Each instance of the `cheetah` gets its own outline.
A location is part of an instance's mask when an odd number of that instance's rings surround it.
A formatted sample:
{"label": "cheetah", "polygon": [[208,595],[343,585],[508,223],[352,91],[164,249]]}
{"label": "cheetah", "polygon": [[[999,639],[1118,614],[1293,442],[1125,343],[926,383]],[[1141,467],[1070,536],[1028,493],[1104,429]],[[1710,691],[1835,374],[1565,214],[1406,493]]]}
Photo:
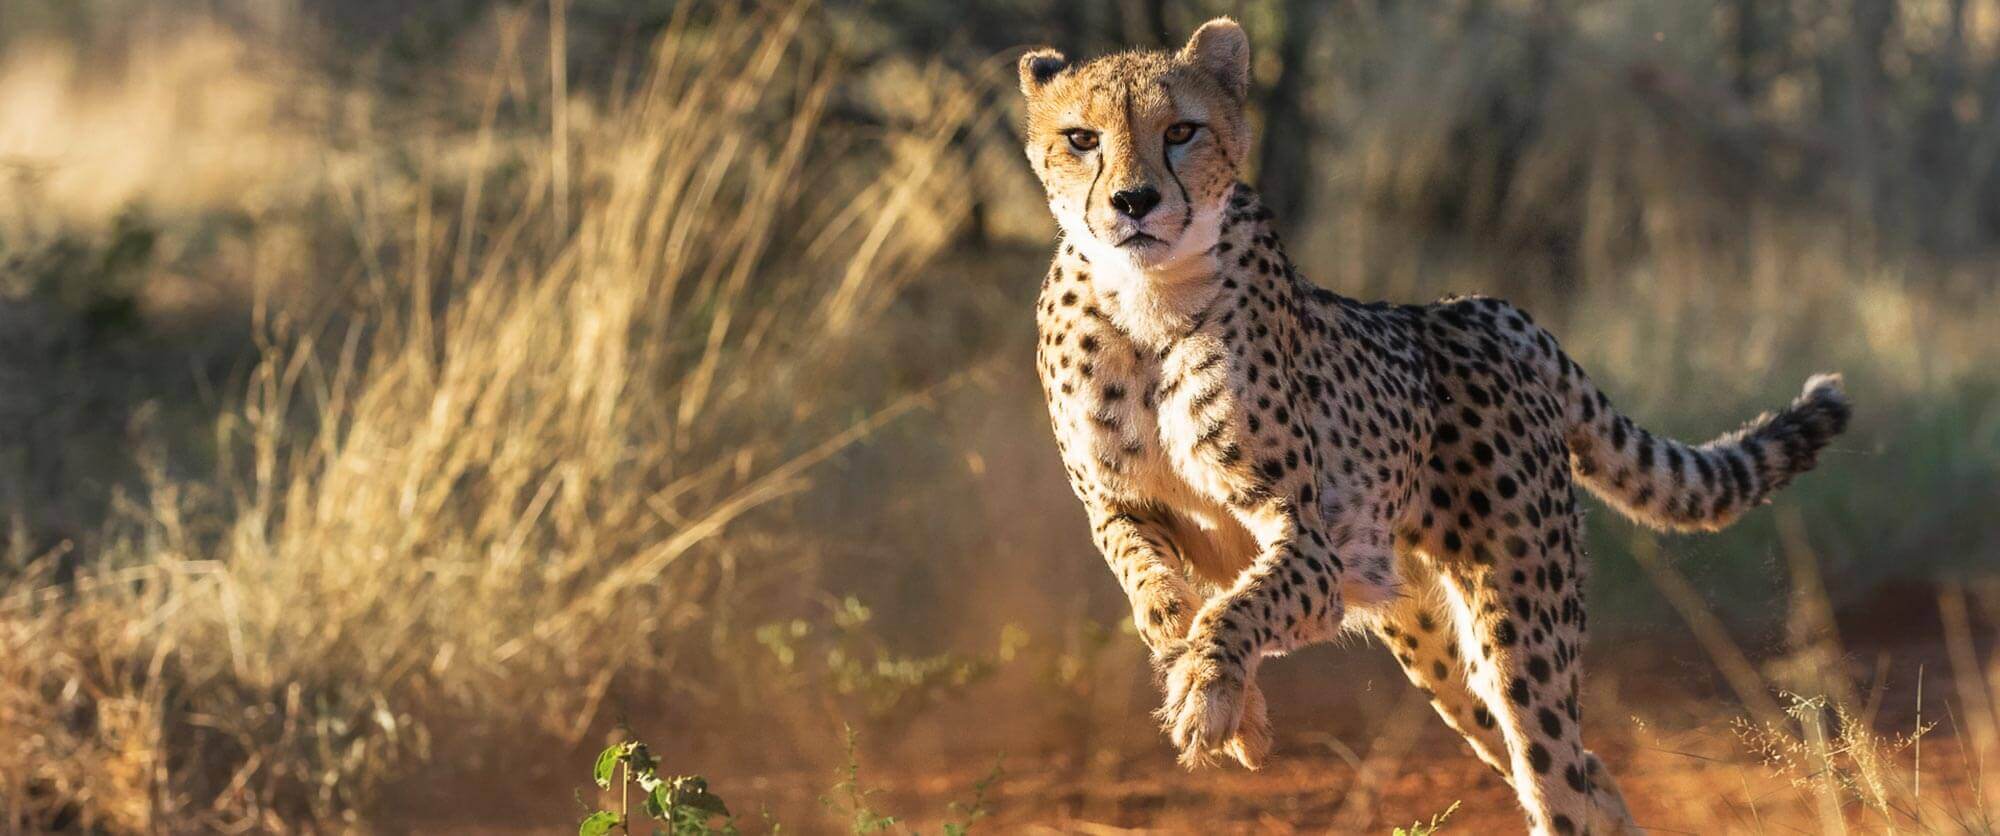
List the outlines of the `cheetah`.
{"label": "cheetah", "polygon": [[1789,407],[1698,446],[1652,434],[1624,416],[1526,312],[1498,298],[1468,297],[1417,305],[1357,302],[1311,284],[1295,271],[1256,193],[1238,178],[1251,138],[1244,111],[1250,76],[1249,40],[1238,24],[1222,17],[1201,26],[1178,52],[1131,51],[1074,63],[1050,48],[1020,58],[1027,154],[1061,231],[1038,301],[1038,371],[1064,466],[1100,549],[1130,600],[1133,620],[1159,671],[1166,699],[1157,716],[1188,767],[1228,758],[1254,770],[1267,758],[1273,735],[1255,675],[1263,660],[1352,630],[1378,636],[1440,715],[1515,791],[1534,833],[1638,832],[1612,774],[1581,740],[1578,696],[1586,620],[1580,517],[1577,482],[1622,513],[1661,530],[1719,530],[1813,466],[1819,450],[1844,429],[1851,411],[1838,375],[1815,375]]}

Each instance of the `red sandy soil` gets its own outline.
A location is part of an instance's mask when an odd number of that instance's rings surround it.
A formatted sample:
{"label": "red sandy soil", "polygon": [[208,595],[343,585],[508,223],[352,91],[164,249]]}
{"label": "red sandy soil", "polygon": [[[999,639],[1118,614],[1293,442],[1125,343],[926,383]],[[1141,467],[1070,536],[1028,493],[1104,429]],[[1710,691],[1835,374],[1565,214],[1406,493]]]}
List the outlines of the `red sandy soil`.
{"label": "red sandy soil", "polygon": [[[1524,827],[1511,791],[1433,716],[1377,649],[1321,647],[1268,665],[1262,674],[1280,741],[1268,767],[1255,773],[1234,767],[1184,771],[1146,715],[1153,692],[1144,680],[1107,683],[1079,721],[1038,716],[1035,691],[986,695],[861,745],[860,778],[871,808],[899,818],[895,832],[936,833],[998,760],[1001,768],[974,833],[1253,832],[1378,833],[1441,813],[1457,801],[1445,833],[1516,833]],[[1740,705],[1685,630],[1662,630],[1654,637],[1593,646],[1586,688],[1586,739],[1617,775],[1640,824],[1657,833],[1821,833],[1814,794],[1790,772],[1762,760],[1737,732]],[[1923,828],[1888,818],[1849,799],[1843,812],[1853,832],[1993,832],[2000,805],[1979,797],[1977,746],[1938,626],[1936,590],[1899,586],[1839,614],[1844,653],[1832,663],[1858,679],[1862,697],[1876,706],[1872,728],[1881,735],[1908,735],[1920,710],[1931,730],[1921,741]],[[578,807],[571,791],[549,792],[549,784],[582,788],[590,754],[580,750],[543,759],[523,770],[519,787],[471,786],[411,788],[372,818],[386,829],[431,832],[558,832],[574,825]],[[825,802],[834,792],[839,753],[815,752],[787,759],[750,731],[708,749],[669,754],[670,762],[721,765],[703,769],[739,815],[745,833],[764,832],[766,810],[790,832],[843,832],[844,817]],[[1916,771],[1916,752],[1906,746],[1887,767],[1904,782]],[[1993,672],[1991,647],[1982,639],[1975,650]],[[1750,654],[1769,671],[1779,653]],[[1990,625],[1976,624],[1976,635],[1993,636]]]}

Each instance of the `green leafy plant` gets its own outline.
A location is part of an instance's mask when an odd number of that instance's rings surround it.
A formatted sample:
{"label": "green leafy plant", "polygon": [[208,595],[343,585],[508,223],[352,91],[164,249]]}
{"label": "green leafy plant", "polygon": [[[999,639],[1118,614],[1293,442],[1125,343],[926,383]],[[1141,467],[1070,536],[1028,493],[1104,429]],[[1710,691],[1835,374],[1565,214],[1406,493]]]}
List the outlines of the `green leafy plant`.
{"label": "green leafy plant", "polygon": [[774,667],[761,675],[797,683],[814,683],[859,709],[870,723],[904,723],[994,674],[1002,662],[1014,655],[1007,635],[1003,635],[999,656],[946,653],[916,657],[895,651],[874,626],[874,611],[851,595],[832,606],[827,623],[817,624],[801,619],[764,624],[754,631],[754,640],[767,650]]}
{"label": "green leafy plant", "polygon": [[[845,759],[837,773],[839,779],[829,794],[819,800],[829,814],[844,822],[853,834],[896,832],[902,824],[896,817],[874,808],[869,799],[880,791],[865,788],[861,779],[856,731],[850,726],[845,731]],[[972,786],[973,796],[969,801],[951,803],[941,829],[944,836],[969,836],[973,823],[989,815],[988,796],[992,788],[1004,775],[1001,765],[997,761],[992,769]],[[913,835],[919,832],[902,825],[903,831]]]}
{"label": "green leafy plant", "polygon": [[973,823],[988,815],[987,797],[991,789],[1003,776],[1002,766],[997,760],[992,770],[973,785],[973,798],[968,802],[952,802],[948,809],[953,818],[943,824],[943,836],[969,836]]}
{"label": "green leafy plant", "polygon": [[1393,829],[1392,836],[1433,836],[1441,831],[1445,822],[1460,807],[1460,802],[1454,801],[1447,809],[1431,817],[1428,823],[1422,822],[1413,822],[1408,828],[1398,827]]}
{"label": "green leafy plant", "polygon": [[840,779],[833,789],[833,794],[821,797],[821,803],[831,814],[847,820],[854,834],[863,834],[890,831],[897,823],[896,818],[874,809],[868,804],[868,797],[875,792],[863,788],[860,779],[856,731],[848,726],[845,736],[846,757],[839,773]]}
{"label": "green leafy plant", "polygon": [[[706,779],[699,775],[666,776],[659,773],[660,762],[643,742],[629,740],[605,748],[597,757],[593,767],[593,781],[601,791],[618,790],[617,809],[592,809],[579,823],[578,836],[605,836],[643,832],[633,828],[634,822],[653,822],[652,833],[676,836],[738,836],[736,820],[723,800],[709,789]],[[819,800],[827,811],[855,834],[907,832],[916,835],[896,817],[871,807],[870,799],[879,791],[865,788],[861,779],[856,732],[849,726],[845,736],[846,756],[833,789]],[[1004,774],[997,762],[991,771],[973,785],[973,797],[968,801],[950,803],[942,829],[943,836],[969,836],[973,823],[988,816],[988,793]],[[763,825],[773,835],[783,830],[766,810]],[[639,819],[632,812],[634,787],[639,791]]]}
{"label": "green leafy plant", "polygon": [[[593,770],[593,780],[601,791],[619,787],[619,810],[597,809],[588,814],[579,824],[578,836],[603,836],[615,832],[632,834],[631,790],[636,786],[642,794],[641,809],[646,818],[661,825],[654,830],[680,836],[738,833],[725,802],[709,790],[706,779],[698,775],[662,776],[658,772],[659,761],[644,743],[630,740],[607,747],[597,757]],[[723,821],[719,827],[712,824],[718,817]]]}

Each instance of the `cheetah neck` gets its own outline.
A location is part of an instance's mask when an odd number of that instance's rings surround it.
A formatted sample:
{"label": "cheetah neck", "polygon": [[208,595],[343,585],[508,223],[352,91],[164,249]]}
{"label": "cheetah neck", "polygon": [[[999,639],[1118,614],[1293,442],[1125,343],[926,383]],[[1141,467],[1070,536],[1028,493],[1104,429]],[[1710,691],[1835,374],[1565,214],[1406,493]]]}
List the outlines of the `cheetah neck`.
{"label": "cheetah neck", "polygon": [[1155,349],[1163,347],[1189,330],[1196,316],[1217,293],[1213,257],[1204,256],[1176,271],[1138,271],[1116,267],[1098,270],[1093,277],[1100,307],[1118,328],[1142,346]]}
{"label": "cheetah neck", "polygon": [[1140,266],[1124,252],[1081,234],[1072,245],[1067,234],[1056,258],[1064,268],[1088,277],[1096,306],[1127,337],[1142,347],[1161,351],[1190,332],[1223,291],[1227,279],[1234,275],[1244,283],[1263,286],[1273,298],[1287,297],[1293,277],[1276,235],[1269,228],[1270,214],[1250,187],[1239,182],[1226,201],[1209,211],[1200,212],[1175,247],[1189,251],[1154,265]]}
{"label": "cheetah neck", "polygon": [[1198,212],[1176,245],[1176,252],[1159,263],[1142,265],[1114,247],[1106,246],[1086,236],[1074,247],[1063,247],[1059,257],[1090,276],[1099,309],[1124,333],[1143,347],[1160,349],[1187,333],[1201,311],[1208,307],[1219,291],[1219,266],[1215,246],[1223,234],[1223,208]]}

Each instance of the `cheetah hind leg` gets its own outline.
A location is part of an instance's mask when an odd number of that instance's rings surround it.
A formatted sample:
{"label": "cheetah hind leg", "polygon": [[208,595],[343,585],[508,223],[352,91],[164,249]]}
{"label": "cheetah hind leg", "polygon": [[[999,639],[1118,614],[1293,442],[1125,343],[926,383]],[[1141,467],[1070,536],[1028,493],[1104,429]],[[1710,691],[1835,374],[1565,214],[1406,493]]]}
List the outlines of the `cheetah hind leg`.
{"label": "cheetah hind leg", "polygon": [[1586,752],[1586,768],[1591,788],[1592,811],[1589,832],[1595,834],[1621,834],[1625,836],[1643,836],[1646,832],[1633,819],[1618,784],[1601,760],[1594,752]]}
{"label": "cheetah hind leg", "polygon": [[1374,619],[1376,633],[1414,685],[1428,695],[1440,718],[1468,743],[1474,755],[1497,772],[1510,786],[1513,779],[1506,743],[1487,704],[1470,689],[1450,611],[1438,603],[1438,585],[1427,559],[1405,561],[1406,587],[1412,593],[1380,611]]}
{"label": "cheetah hind leg", "polygon": [[[1617,786],[1598,757],[1583,747],[1577,691],[1582,679],[1581,658],[1556,656],[1556,648],[1582,646],[1584,637],[1578,622],[1555,622],[1549,634],[1538,638],[1515,623],[1510,601],[1535,601],[1535,588],[1513,578],[1524,573],[1489,570],[1442,576],[1441,588],[1449,602],[1463,653],[1475,649],[1484,658],[1470,666],[1468,684],[1493,716],[1509,755],[1511,780],[1534,833],[1544,836],[1570,836],[1577,833],[1642,833],[1633,822]],[[1575,556],[1557,547],[1516,566],[1575,565]],[[1543,613],[1579,607],[1575,585],[1570,585],[1566,601],[1545,596],[1538,602]]]}

